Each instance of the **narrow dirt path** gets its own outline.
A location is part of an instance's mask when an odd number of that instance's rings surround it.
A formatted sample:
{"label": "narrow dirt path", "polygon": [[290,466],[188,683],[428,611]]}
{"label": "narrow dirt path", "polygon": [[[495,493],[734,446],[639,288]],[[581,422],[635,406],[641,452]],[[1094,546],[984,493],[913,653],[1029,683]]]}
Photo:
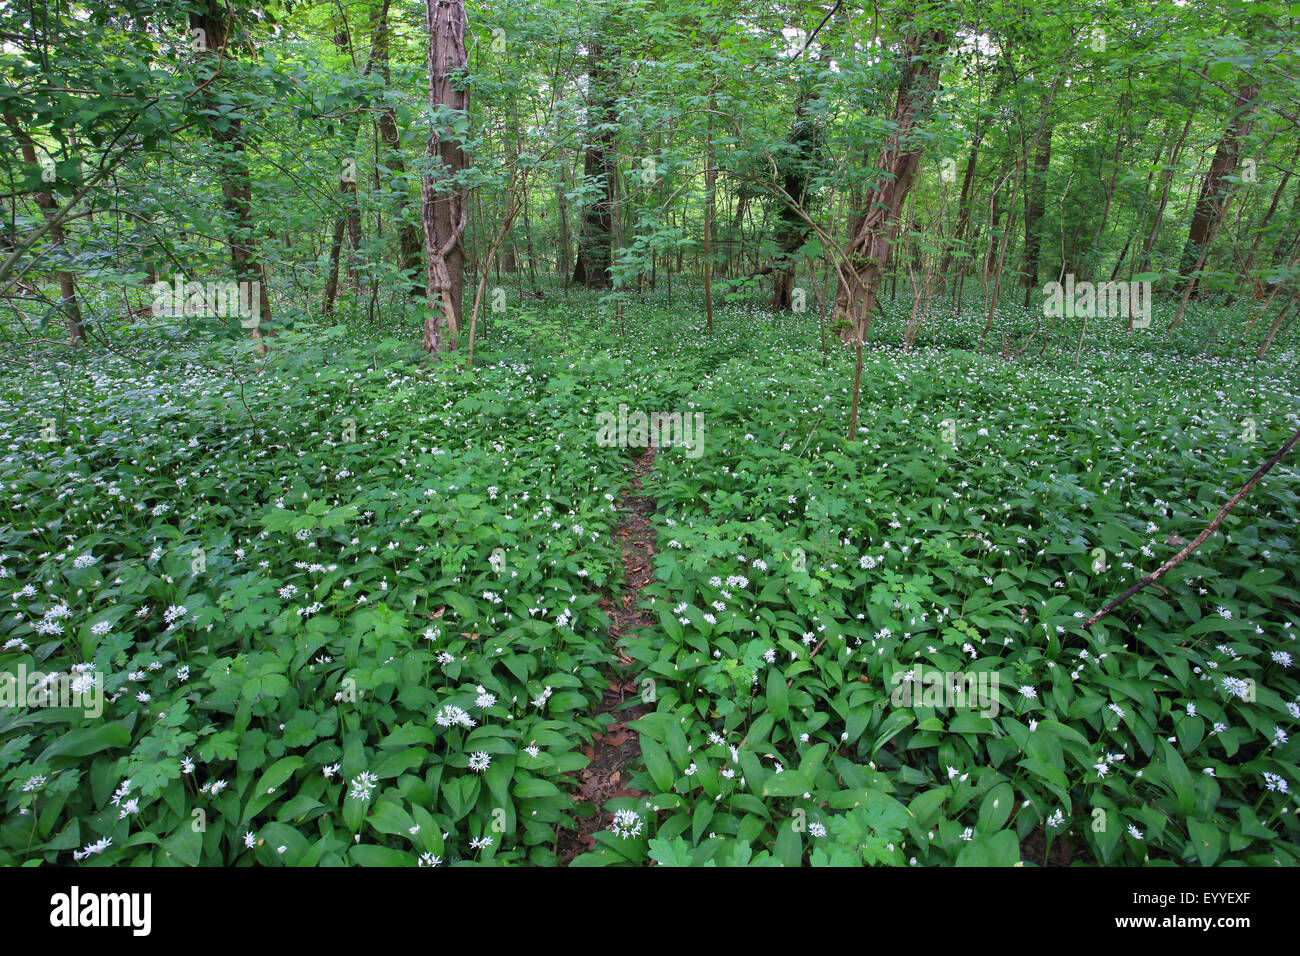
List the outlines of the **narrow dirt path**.
{"label": "narrow dirt path", "polygon": [[[642,792],[628,787],[633,768],[640,764],[639,735],[626,724],[654,710],[654,704],[640,703],[636,675],[629,670],[636,664],[619,646],[625,634],[636,628],[653,626],[650,614],[639,607],[642,589],[653,578],[654,528],[649,516],[654,510],[653,502],[641,494],[643,477],[654,467],[655,448],[651,444],[634,465],[632,479],[618,502],[625,519],[615,532],[622,543],[623,588],[619,593],[601,599],[600,606],[612,620],[608,637],[617,662],[608,675],[602,702],[594,714],[611,714],[615,719],[603,733],[596,733],[583,751],[590,761],[588,766],[571,774],[576,779],[579,798],[597,809],[593,816],[576,818],[576,829],[560,830],[556,852],[561,866],[595,847],[595,833],[608,824],[610,815],[602,809],[610,798],[643,796]],[[628,699],[638,700],[632,707],[623,708]]]}

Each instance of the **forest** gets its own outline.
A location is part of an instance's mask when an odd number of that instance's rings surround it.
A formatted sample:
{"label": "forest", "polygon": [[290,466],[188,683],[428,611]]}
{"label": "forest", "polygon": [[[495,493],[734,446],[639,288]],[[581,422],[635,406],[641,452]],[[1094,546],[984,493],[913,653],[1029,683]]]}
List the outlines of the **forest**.
{"label": "forest", "polygon": [[1300,862],[1300,676],[1300,472],[1300,3],[1277,0],[271,0],[4,0],[0,29],[0,866],[1050,867],[1293,866]]}

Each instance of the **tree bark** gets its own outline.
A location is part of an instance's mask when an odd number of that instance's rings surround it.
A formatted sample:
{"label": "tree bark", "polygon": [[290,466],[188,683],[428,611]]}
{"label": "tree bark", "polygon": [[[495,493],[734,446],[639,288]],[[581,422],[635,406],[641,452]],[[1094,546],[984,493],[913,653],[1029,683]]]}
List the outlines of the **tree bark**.
{"label": "tree bark", "polygon": [[1038,281],[1039,262],[1042,239],[1040,225],[1045,211],[1046,179],[1050,164],[1052,127],[1045,123],[1039,139],[1032,169],[1025,187],[1025,245],[1023,254],[1025,298],[1024,305],[1026,309],[1030,308],[1033,293]]}
{"label": "tree bark", "polygon": [[1250,132],[1254,122],[1259,83],[1243,85],[1235,95],[1234,117],[1217,145],[1211,164],[1204,178],[1183,252],[1179,277],[1192,298],[1196,295],[1197,279],[1194,273],[1199,261],[1204,261],[1204,253],[1223,216],[1229,196],[1231,184],[1226,180],[1236,172],[1243,143]]}
{"label": "tree bark", "polygon": [[467,62],[464,38],[466,19],[463,0],[426,0],[426,21],[428,29],[429,100],[432,130],[425,151],[432,164],[422,181],[422,217],[425,237],[427,308],[423,337],[423,348],[435,354],[447,349],[455,350],[461,324],[465,255],[462,239],[468,216],[468,191],[459,176],[467,168],[467,158],[453,125],[456,118],[464,116],[468,106],[468,92],[457,87]]}
{"label": "tree bark", "polygon": [[600,41],[594,38],[590,44],[588,62],[589,92],[588,106],[589,128],[584,154],[584,191],[597,190],[596,201],[584,201],[578,235],[578,246],[573,278],[573,283],[592,288],[611,288],[613,214],[616,167],[614,125],[616,121],[611,76]]}
{"label": "tree bark", "polygon": [[781,204],[776,237],[778,250],[772,273],[773,287],[770,304],[772,308],[784,311],[791,309],[796,263],[796,253],[807,237],[808,225],[798,210],[804,206],[810,177],[813,154],[816,147],[816,127],[808,112],[817,95],[815,89],[805,84],[796,97],[793,122],[779,166],[782,173],[782,188],[789,201]]}
{"label": "tree bark", "polygon": [[[921,146],[910,141],[911,135],[931,104],[937,88],[942,58],[951,36],[946,28],[932,28],[922,33],[909,34],[903,45],[903,68],[892,118],[892,131],[876,164],[883,176],[868,191],[852,228],[848,252],[849,268],[839,284],[836,300],[836,319],[847,321],[854,341],[862,343],[875,313],[880,282],[888,266],[892,244],[897,237],[903,204],[912,186],[919,166]],[[856,426],[855,420],[849,429],[852,436]]]}

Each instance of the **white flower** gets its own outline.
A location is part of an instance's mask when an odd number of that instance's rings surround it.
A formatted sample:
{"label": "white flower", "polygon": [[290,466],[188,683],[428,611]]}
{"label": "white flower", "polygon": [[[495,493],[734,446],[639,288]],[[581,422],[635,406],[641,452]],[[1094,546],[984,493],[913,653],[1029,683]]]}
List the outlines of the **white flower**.
{"label": "white flower", "polygon": [[477,772],[483,772],[487,770],[491,761],[490,754],[480,751],[471,754],[469,758],[469,768]]}
{"label": "white flower", "polygon": [[1266,787],[1270,791],[1279,792],[1284,794],[1288,793],[1288,782],[1281,776],[1267,772],[1262,772]]}
{"label": "white flower", "polygon": [[1222,686],[1224,690],[1230,694],[1234,695],[1244,701],[1249,699],[1252,695],[1252,688],[1250,683],[1244,680],[1233,677],[1226,677],[1222,679]]}
{"label": "white flower", "polygon": [[351,781],[351,790],[349,795],[353,798],[365,801],[369,800],[372,792],[377,785],[379,779],[368,772],[364,771]]}
{"label": "white flower", "polygon": [[454,705],[444,705],[434,718],[439,726],[448,727],[455,725],[463,726],[468,729],[472,729],[477,724],[464,710]]}
{"label": "white flower", "polygon": [[614,815],[611,830],[618,836],[623,839],[638,837],[642,831],[643,821],[640,815],[631,810],[619,810]]}
{"label": "white flower", "polygon": [[90,855],[101,854],[112,845],[112,837],[106,837],[92,844],[87,845],[79,854],[74,851],[74,857],[78,862],[86,857]]}

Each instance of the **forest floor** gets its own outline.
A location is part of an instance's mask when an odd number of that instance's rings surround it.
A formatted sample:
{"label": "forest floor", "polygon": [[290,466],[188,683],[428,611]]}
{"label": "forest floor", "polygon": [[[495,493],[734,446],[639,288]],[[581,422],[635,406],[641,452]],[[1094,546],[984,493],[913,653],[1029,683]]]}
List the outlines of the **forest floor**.
{"label": "forest floor", "polygon": [[589,762],[585,768],[571,772],[578,779],[577,794],[590,812],[577,817],[575,830],[560,829],[558,860],[564,865],[595,846],[595,832],[609,825],[604,808],[613,798],[640,798],[646,795],[630,786],[633,771],[641,765],[638,732],[628,725],[652,710],[653,692],[644,693],[635,673],[628,675],[636,662],[622,653],[622,640],[635,629],[653,629],[653,620],[642,604],[642,590],[653,578],[651,563],[656,535],[651,519],[654,503],[642,494],[642,483],[654,467],[655,448],[651,444],[636,462],[628,484],[619,500],[619,512],[626,516],[613,535],[621,545],[622,590],[600,601],[600,607],[610,615],[609,644],[615,656],[600,704],[594,713],[600,723],[606,714],[611,720],[602,731],[593,732],[590,743],[582,749]]}
{"label": "forest floor", "polygon": [[[823,351],[815,314],[775,314],[752,302],[720,303],[710,335],[681,288],[629,302],[622,324],[596,296],[555,291],[491,322],[469,371],[429,361],[393,317],[374,328],[345,300],[334,328],[283,328],[260,359],[238,337],[138,323],[110,334],[115,352],[44,350],[23,355],[0,388],[0,469],[9,520],[0,526],[0,570],[11,607],[0,620],[0,672],[72,671],[103,693],[101,710],[0,713],[0,861],[297,865],[995,865],[1300,862],[1300,651],[1300,479],[1294,455],[1279,463],[1187,561],[1090,629],[1083,621],[1188,542],[1300,424],[1296,344],[1285,336],[1257,363],[1249,309],[1195,304],[1178,333],[1160,333],[1177,303],[1158,303],[1150,331],[1129,334],[1119,323],[1041,325],[1042,315],[1000,307],[987,342],[1034,346],[981,352],[982,309],[936,310],[910,351],[899,346],[911,301],[884,302],[863,359],[859,430],[847,434],[856,355],[837,344]],[[635,433],[637,416],[673,415],[680,432],[650,440]],[[632,427],[612,441],[604,429],[623,415]]]}

